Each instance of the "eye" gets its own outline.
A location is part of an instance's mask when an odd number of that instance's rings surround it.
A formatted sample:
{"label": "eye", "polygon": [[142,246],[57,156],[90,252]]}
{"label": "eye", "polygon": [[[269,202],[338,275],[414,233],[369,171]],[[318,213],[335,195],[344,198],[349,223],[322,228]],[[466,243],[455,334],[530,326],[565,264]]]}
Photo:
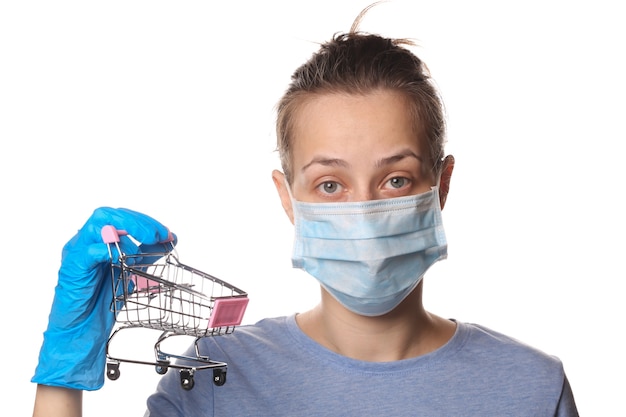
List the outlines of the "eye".
{"label": "eye", "polygon": [[324,182],[318,186],[318,188],[322,193],[327,194],[333,194],[337,192],[340,188],[341,186],[336,182],[330,181],[326,181],[328,182]]}
{"label": "eye", "polygon": [[399,189],[409,184],[409,180],[407,178],[403,177],[394,177],[389,180],[388,183],[391,187],[395,189]]}

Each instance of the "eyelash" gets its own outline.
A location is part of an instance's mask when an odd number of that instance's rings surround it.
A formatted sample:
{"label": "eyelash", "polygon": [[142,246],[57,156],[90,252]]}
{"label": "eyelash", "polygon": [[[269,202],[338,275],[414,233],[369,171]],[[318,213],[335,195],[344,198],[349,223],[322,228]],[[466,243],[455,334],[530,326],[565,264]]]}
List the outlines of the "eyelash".
{"label": "eyelash", "polygon": [[[337,194],[340,190],[342,186],[339,182],[335,181],[324,181],[317,186],[317,189],[324,195],[332,195]],[[411,179],[401,176],[396,176],[386,180],[384,184],[388,184],[392,189],[397,190],[404,188],[411,184]],[[402,182],[400,186],[397,187],[393,185],[394,182],[399,180]],[[336,188],[334,191],[328,191],[329,186]]]}

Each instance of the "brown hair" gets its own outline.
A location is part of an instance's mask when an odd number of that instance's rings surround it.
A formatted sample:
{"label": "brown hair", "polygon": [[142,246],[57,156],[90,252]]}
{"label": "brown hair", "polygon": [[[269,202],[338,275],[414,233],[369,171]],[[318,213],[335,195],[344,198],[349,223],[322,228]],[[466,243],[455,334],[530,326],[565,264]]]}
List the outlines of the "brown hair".
{"label": "brown hair", "polygon": [[411,114],[417,139],[422,137],[429,146],[431,168],[435,175],[439,174],[444,156],[445,130],[445,120],[442,101],[425,65],[420,59],[405,47],[414,44],[406,39],[391,39],[377,35],[360,32],[358,26],[363,16],[376,3],[361,11],[348,33],[335,34],[331,40],[321,45],[320,49],[292,74],[291,82],[277,106],[277,119],[276,123],[277,145],[283,171],[289,184],[292,179],[292,146],[295,115],[300,105],[308,96],[329,93],[366,94],[375,90],[385,89],[401,92],[407,100],[407,109]]}

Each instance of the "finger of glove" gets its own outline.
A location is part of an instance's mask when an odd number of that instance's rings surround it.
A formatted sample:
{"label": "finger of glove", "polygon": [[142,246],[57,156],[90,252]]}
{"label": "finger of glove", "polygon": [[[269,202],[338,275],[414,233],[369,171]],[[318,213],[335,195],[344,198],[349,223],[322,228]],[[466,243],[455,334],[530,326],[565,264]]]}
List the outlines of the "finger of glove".
{"label": "finger of glove", "polygon": [[101,207],[93,211],[92,215],[78,233],[80,241],[86,244],[102,242],[101,231],[104,226],[110,225],[119,230],[124,230],[140,243],[153,244],[168,240],[169,230],[165,226],[153,218],[142,213],[128,209],[122,208],[115,209],[108,207]]}
{"label": "finger of glove", "polygon": [[[61,268],[62,273],[73,276],[79,276],[84,275],[102,263],[106,263],[110,262],[117,263],[121,254],[118,251],[116,245],[110,245],[101,241],[93,243],[87,243],[82,240],[79,233],[65,245],[63,252],[63,260]],[[127,236],[120,236],[120,241],[118,244],[122,253],[128,255],[134,255],[138,253],[139,249],[135,243]]]}
{"label": "finger of glove", "polygon": [[147,263],[153,263],[165,255],[171,252],[175,247],[177,243],[177,236],[172,233],[171,236],[172,239],[171,242],[152,244],[143,244],[139,246],[139,251],[142,255],[142,262]]}
{"label": "finger of glove", "polygon": [[[177,243],[177,236],[172,233],[170,235],[171,241],[163,243],[147,244],[142,244],[138,246],[129,238],[126,236],[120,236],[119,246],[124,255],[127,255],[126,262],[128,265],[141,264],[151,264],[171,252]],[[114,263],[118,260],[119,256],[117,249],[113,244],[111,247],[111,257]],[[101,245],[92,244],[92,249],[101,251]],[[107,254],[98,253],[98,257],[108,256],[108,248],[104,248],[107,250]],[[128,257],[128,255],[141,255],[137,256]],[[109,258],[104,259],[109,261]]]}

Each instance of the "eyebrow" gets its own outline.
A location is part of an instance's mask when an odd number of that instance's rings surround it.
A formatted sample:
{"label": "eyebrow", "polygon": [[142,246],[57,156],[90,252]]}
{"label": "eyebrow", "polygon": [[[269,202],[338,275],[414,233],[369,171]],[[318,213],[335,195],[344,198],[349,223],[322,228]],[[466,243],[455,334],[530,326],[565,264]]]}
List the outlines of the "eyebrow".
{"label": "eyebrow", "polygon": [[388,157],[383,158],[377,161],[375,165],[377,168],[387,165],[389,165],[409,157],[415,158],[417,160],[421,163],[423,163],[423,158],[415,153],[409,149],[405,149],[399,153]]}
{"label": "eyebrow", "polygon": [[313,158],[309,163],[305,165],[301,168],[301,172],[303,172],[311,166],[317,164],[324,166],[344,167],[345,168],[349,167],[349,164],[344,160],[337,158],[331,158],[322,156],[318,156]]}
{"label": "eyebrow", "polygon": [[[409,149],[405,149],[399,153],[391,156],[379,159],[374,165],[378,168],[395,163],[408,157],[414,158],[420,162],[423,162],[423,158]],[[320,156],[315,157],[308,163],[301,168],[301,172],[303,172],[311,166],[317,164],[324,166],[328,166],[348,168],[350,165],[347,161],[337,158],[333,158]]]}

